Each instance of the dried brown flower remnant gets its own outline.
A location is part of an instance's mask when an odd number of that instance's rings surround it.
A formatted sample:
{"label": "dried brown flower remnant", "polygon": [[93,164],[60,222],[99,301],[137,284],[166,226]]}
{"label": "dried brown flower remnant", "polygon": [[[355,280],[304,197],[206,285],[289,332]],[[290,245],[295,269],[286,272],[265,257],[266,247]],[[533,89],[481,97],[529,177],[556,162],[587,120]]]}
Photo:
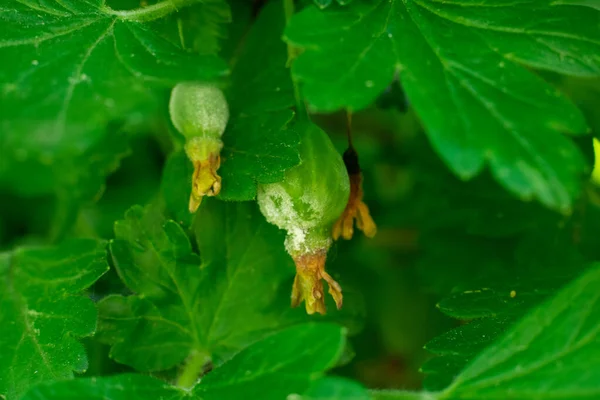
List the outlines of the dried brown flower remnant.
{"label": "dried brown flower remnant", "polygon": [[314,253],[303,254],[293,258],[296,265],[296,276],[293,284],[292,293],[292,307],[297,307],[304,299],[307,314],[312,314],[316,312],[322,314],[326,314],[326,310],[324,300],[324,289],[322,280],[326,281],[329,287],[329,293],[333,298],[338,309],[342,308],[343,299],[341,286],[325,271],[326,250],[322,250]]}
{"label": "dried brown flower remnant", "polygon": [[344,211],[334,225],[332,235],[336,241],[340,236],[347,240],[352,238],[354,230],[353,226],[355,219],[357,227],[368,237],[371,238],[375,236],[377,229],[367,206],[363,201],[363,194],[362,184],[363,178],[358,161],[358,156],[352,145],[345,151],[343,158],[349,175],[350,183],[350,196],[348,202]]}
{"label": "dried brown flower remnant", "polygon": [[189,211],[194,212],[197,210],[201,203],[203,196],[215,196],[219,194],[221,187],[221,178],[217,172],[220,166],[220,155],[217,153],[210,153],[207,159],[202,160],[194,159],[194,171],[192,179],[192,188],[189,203]]}

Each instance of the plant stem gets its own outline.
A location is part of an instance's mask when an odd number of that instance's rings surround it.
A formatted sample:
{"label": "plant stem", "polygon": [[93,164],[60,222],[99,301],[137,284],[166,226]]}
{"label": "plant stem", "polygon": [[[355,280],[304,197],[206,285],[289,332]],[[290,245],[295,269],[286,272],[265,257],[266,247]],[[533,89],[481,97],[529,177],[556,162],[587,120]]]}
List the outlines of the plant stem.
{"label": "plant stem", "polygon": [[179,376],[177,380],[177,386],[186,389],[193,387],[196,382],[201,375],[205,365],[210,361],[210,357],[207,353],[200,351],[195,350],[188,358],[184,367]]}
{"label": "plant stem", "polygon": [[104,12],[117,17],[122,20],[141,22],[147,22],[162,18],[179,9],[199,2],[199,0],[166,0],[155,4],[140,8],[129,10],[114,10],[109,7],[104,8]]}
{"label": "plant stem", "polygon": [[[308,117],[308,113],[302,98],[299,87],[299,83],[292,77],[294,76],[290,73],[293,85],[295,99],[296,101],[296,109],[298,117],[301,118]],[[283,0],[284,14],[285,14],[286,26],[289,22],[294,13],[294,0]],[[290,69],[293,61],[299,53],[298,49],[295,46],[288,42],[287,47],[288,56],[287,65]]]}
{"label": "plant stem", "polygon": [[347,136],[348,144],[349,148],[353,148],[352,133],[352,112],[348,109],[346,114],[347,118],[347,121],[346,119],[347,127]]}

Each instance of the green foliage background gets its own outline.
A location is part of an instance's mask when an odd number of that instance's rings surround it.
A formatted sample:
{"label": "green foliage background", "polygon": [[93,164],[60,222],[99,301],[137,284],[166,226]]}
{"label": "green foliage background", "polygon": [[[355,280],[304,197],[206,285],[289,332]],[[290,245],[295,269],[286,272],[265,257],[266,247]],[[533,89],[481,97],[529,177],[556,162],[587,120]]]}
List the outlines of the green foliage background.
{"label": "green foliage background", "polygon": [[[13,399],[328,399],[600,399],[600,193],[590,176],[595,161],[592,138],[600,133],[600,7],[595,1],[493,0],[401,0],[303,1],[181,0],[159,1],[114,0],[5,0],[0,6],[0,372],[0,398]],[[298,135],[290,126],[304,107],[342,153],[346,147],[346,110],[353,112],[353,139],[363,167],[365,199],[379,228],[376,238],[335,242],[326,267],[344,288],[344,307],[339,311],[329,302],[327,316],[311,316],[288,305],[295,266],[283,247],[284,233],[264,220],[255,201],[257,183],[279,182],[287,169],[299,164]],[[170,124],[167,111],[169,89],[182,80],[212,81],[224,89],[232,115],[223,138],[222,191],[216,199],[205,200],[196,216],[187,211],[192,166],[182,150],[183,140]]]}

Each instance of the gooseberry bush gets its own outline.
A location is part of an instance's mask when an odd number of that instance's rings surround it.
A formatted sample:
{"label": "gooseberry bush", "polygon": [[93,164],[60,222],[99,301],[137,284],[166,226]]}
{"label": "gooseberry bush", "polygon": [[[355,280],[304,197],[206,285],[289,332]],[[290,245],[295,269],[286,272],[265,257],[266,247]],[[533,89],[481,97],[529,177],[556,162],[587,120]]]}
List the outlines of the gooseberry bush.
{"label": "gooseberry bush", "polygon": [[600,399],[600,194],[594,158],[595,135],[600,134],[600,4],[594,1],[490,0],[2,0],[0,14],[0,398],[8,400],[102,399],[106,400],[189,399],[333,400],[404,399]]}

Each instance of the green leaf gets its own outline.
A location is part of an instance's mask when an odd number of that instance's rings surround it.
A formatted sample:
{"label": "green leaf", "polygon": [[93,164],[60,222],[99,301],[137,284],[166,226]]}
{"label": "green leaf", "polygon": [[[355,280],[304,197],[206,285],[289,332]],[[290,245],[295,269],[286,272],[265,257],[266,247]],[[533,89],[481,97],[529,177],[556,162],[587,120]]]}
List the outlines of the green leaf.
{"label": "green leaf", "polygon": [[358,383],[345,378],[337,377],[325,377],[314,382],[309,389],[299,398],[296,400],[369,400],[371,398],[368,392],[363,386]]}
{"label": "green leaf", "polygon": [[233,59],[234,64],[232,68],[230,88],[227,95],[233,117],[242,116],[258,115],[267,112],[273,112],[288,109],[294,104],[294,98],[292,82],[289,70],[286,66],[287,58],[287,47],[281,39],[285,24],[285,17],[281,2],[265,4],[244,40],[241,48],[237,57]]}
{"label": "green leaf", "polygon": [[179,44],[184,49],[191,50],[196,53],[204,55],[211,55],[218,54],[221,48],[221,41],[227,36],[226,29],[227,24],[231,23],[232,18],[230,6],[225,0],[205,0],[197,4],[187,8],[182,12],[173,13],[163,20],[159,22],[167,37],[172,41]]}
{"label": "green leaf", "polygon": [[[4,124],[3,130],[11,135],[11,147],[39,151],[42,134],[45,153],[84,146],[98,137],[108,120],[125,116],[140,106],[155,102],[153,89],[165,88],[181,80],[212,79],[222,74],[227,67],[214,56],[198,56],[184,51],[173,43],[158,35],[149,22],[164,16],[194,1],[161,2],[151,7],[124,11],[111,9],[99,0],[84,2],[71,1],[37,4],[13,0],[4,6],[2,17],[3,30],[0,36],[0,58],[12,61],[0,71],[0,82],[4,88],[0,102]],[[91,132],[87,136],[80,132]]]}
{"label": "green leaf", "polygon": [[339,358],[345,343],[344,329],[332,324],[307,324],[290,328],[271,335],[245,349],[225,364],[211,372],[191,391],[170,386],[156,379],[146,376],[129,374],[106,377],[79,379],[63,382],[54,382],[37,386],[29,391],[23,400],[79,399],[84,398],[92,400],[108,399],[115,400],[139,400],[153,398],[172,400],[187,398],[194,400],[232,400],[255,397],[266,400],[275,400],[284,399],[290,394],[304,391],[314,379],[322,375],[324,371],[332,367]]}
{"label": "green leaf", "polygon": [[131,374],[103,377],[82,378],[68,381],[55,382],[39,385],[29,391],[21,400],[79,400],[84,398],[88,400],[142,400],[153,399],[170,400],[193,399],[188,393],[178,388],[169,385],[155,378],[147,376]]}
{"label": "green leaf", "polygon": [[55,247],[19,248],[9,253],[0,253],[0,277],[4,290],[0,290],[0,351],[3,361],[0,365],[0,394],[10,399],[17,398],[32,385],[44,381],[71,378],[74,372],[85,372],[88,364],[84,348],[77,339],[93,334],[96,326],[96,311],[92,301],[78,294],[90,286],[107,271],[105,242],[80,239],[67,242]]}
{"label": "green leaf", "polygon": [[451,330],[429,341],[424,348],[438,356],[430,359],[422,365],[420,371],[426,374],[423,386],[429,390],[441,390],[449,386],[454,379],[459,373],[476,355],[502,335],[514,322],[514,318],[508,318],[503,316],[496,318],[485,318],[479,319]]}
{"label": "green leaf", "polygon": [[523,283],[516,279],[512,285],[503,282],[496,287],[466,290],[446,298],[438,303],[438,308],[447,315],[460,319],[470,319],[490,316],[519,314],[548,295],[553,293],[565,282],[562,276],[548,280],[542,279],[530,281]]}
{"label": "green leaf", "polygon": [[[434,393],[427,392],[410,394],[398,391],[372,392],[375,399],[514,399],[596,399],[600,394],[600,367],[597,342],[598,342],[600,305],[597,288],[600,283],[600,264],[593,264],[584,274],[564,288],[554,296],[530,312],[502,336],[500,340],[496,340],[480,354],[457,376],[452,385],[442,392]],[[473,349],[465,348],[465,353],[472,353]],[[452,335],[440,341],[453,340]]]}
{"label": "green leaf", "polygon": [[[312,108],[321,111],[333,111],[341,108],[360,109],[370,104],[385,88],[398,72],[404,89],[426,128],[433,146],[455,174],[464,179],[472,178],[488,164],[493,175],[505,187],[523,199],[536,198],[549,208],[569,210],[580,189],[579,182],[585,164],[576,146],[560,133],[584,133],[587,128],[581,113],[568,99],[525,67],[532,67],[581,76],[596,76],[600,74],[600,43],[597,39],[598,11],[579,7],[550,5],[546,1],[489,2],[469,1],[460,4],[432,1],[383,0],[373,3],[355,3],[341,10],[321,11],[311,6],[294,17],[285,33],[287,41],[305,50],[293,64],[293,73],[303,84],[304,95]],[[533,27],[522,16],[536,13],[538,23]]]}
{"label": "green leaf", "polygon": [[[187,27],[178,29],[175,11],[195,2],[191,0],[164,1],[145,8],[122,10],[112,9],[99,0],[86,1],[35,2],[11,0],[2,6],[0,21],[3,27],[0,37],[0,59],[10,60],[0,72],[0,128],[4,134],[0,137],[0,147],[5,149],[0,166],[0,181],[7,180],[9,185],[29,196],[56,192],[63,207],[59,213],[72,209],[74,194],[97,192],[114,160],[118,160],[127,137],[117,128],[124,123],[149,126],[156,118],[158,108],[163,108],[167,88],[182,80],[212,80],[224,74],[228,67],[214,55],[198,55],[181,48],[181,44],[168,35],[169,31],[189,33]],[[118,1],[115,7],[127,5],[125,1]]]}
{"label": "green leaf", "polygon": [[296,147],[299,141],[299,134],[293,129],[286,129],[287,124],[293,119],[293,113],[287,110],[232,120],[224,137],[224,148],[222,152],[223,166],[220,171],[223,181],[222,188],[219,198],[225,200],[233,200],[237,201],[250,200],[256,198],[256,185],[283,181],[285,171],[299,163],[300,159]]}
{"label": "green leaf", "polygon": [[599,294],[597,289],[600,284],[600,264],[593,264],[586,273],[563,289],[555,296],[531,312],[502,337],[476,358],[456,379],[440,398],[517,399],[529,398],[546,399],[594,399],[600,396],[600,359],[598,343],[600,308]]}
{"label": "green leaf", "polygon": [[256,183],[272,183],[282,180],[285,171],[301,162],[296,149],[300,136],[293,130],[285,128],[294,116],[290,108],[294,103],[293,87],[289,71],[286,67],[287,49],[281,38],[285,22],[285,16],[280,2],[266,4],[243,42],[243,47],[234,64],[231,76],[231,84],[227,94],[231,110],[231,117],[228,127],[223,136],[222,165],[218,173],[222,176],[222,188],[219,198],[226,200],[251,200],[256,197]]}
{"label": "green leaf", "polygon": [[311,380],[319,376],[326,370],[333,367],[342,354],[345,342],[345,333],[343,328],[333,324],[308,324],[292,327],[274,334],[244,350],[224,365],[204,377],[197,391],[205,400],[233,400],[241,398],[260,398],[266,400],[281,400],[291,393],[302,393],[309,385]]}
{"label": "green leaf", "polygon": [[113,344],[111,355],[117,361],[144,371],[166,370],[182,362],[190,355],[217,364],[268,333],[307,318],[298,310],[290,310],[287,292],[294,272],[291,260],[282,247],[271,245],[283,241],[282,233],[263,220],[254,203],[223,203],[210,199],[205,201],[197,217],[196,231],[202,260],[195,254],[185,233],[175,221],[164,221],[159,210],[149,207],[145,210],[137,206],[128,211],[125,220],[115,223],[116,238],[110,245],[113,260],[120,277],[136,295],[128,296],[111,296],[100,302],[100,333],[103,340]]}
{"label": "green leaf", "polygon": [[193,170],[193,165],[187,157],[184,151],[180,150],[170,154],[163,169],[163,175],[161,181],[160,190],[170,217],[174,219],[184,226],[190,226],[194,214],[190,213],[189,208],[189,197],[191,189]]}
{"label": "green leaf", "polygon": [[[480,247],[488,256],[477,255],[474,259],[462,256],[457,259],[471,266],[463,272],[464,266],[453,266],[453,254],[448,252],[446,260],[436,258],[438,265],[429,265],[431,274],[450,265],[457,276],[453,277],[445,276],[446,280],[460,283],[451,294],[438,302],[438,308],[447,315],[463,320],[475,320],[464,324],[428,342],[425,348],[439,356],[426,362],[421,369],[427,375],[423,386],[430,390],[439,390],[447,387],[456,375],[485,347],[494,341],[530,309],[554,294],[567,282],[574,278],[585,264],[579,251],[573,246],[571,225],[578,224],[574,218],[567,224],[558,227],[556,221],[539,223],[535,228],[521,236],[519,243],[503,250],[496,240],[496,248]],[[479,242],[463,240],[449,243],[454,247],[453,251],[476,254],[466,248],[467,244],[480,246]],[[468,273],[478,278],[467,278]],[[496,265],[490,263],[490,256],[494,261]],[[446,248],[438,246],[438,251]]]}

